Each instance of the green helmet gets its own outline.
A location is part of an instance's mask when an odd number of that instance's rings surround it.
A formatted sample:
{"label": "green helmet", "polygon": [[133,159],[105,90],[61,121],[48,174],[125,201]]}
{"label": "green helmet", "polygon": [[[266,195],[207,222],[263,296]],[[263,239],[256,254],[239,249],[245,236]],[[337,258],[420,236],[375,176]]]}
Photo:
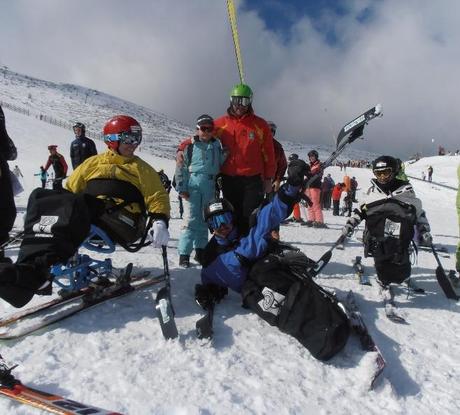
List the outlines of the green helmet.
{"label": "green helmet", "polygon": [[253,93],[251,89],[248,85],[244,84],[236,84],[232,89],[230,94],[230,98],[235,96],[236,97],[246,97],[252,99],[253,95]]}

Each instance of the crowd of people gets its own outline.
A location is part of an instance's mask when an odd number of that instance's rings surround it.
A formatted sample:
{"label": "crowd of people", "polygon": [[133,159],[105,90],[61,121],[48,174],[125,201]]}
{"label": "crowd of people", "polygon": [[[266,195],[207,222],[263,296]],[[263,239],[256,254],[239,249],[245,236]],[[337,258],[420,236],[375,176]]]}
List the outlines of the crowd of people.
{"label": "crowd of people", "polygon": [[[253,106],[253,91],[248,85],[238,84],[230,91],[228,112],[215,119],[206,113],[197,117],[194,134],[184,139],[177,147],[175,176],[171,182],[163,171],[157,171],[135,154],[142,139],[142,128],[138,121],[128,115],[118,115],[107,121],[102,129],[107,151],[98,155],[94,142],[85,136],[85,125],[78,121],[73,128],[75,137],[70,146],[70,158],[73,172],[69,175],[67,162],[54,143],[48,146],[49,158],[38,174],[43,186],[32,192],[28,203],[35,208],[26,217],[24,239],[16,264],[7,258],[0,259],[0,297],[17,307],[22,307],[36,294],[50,294],[53,277],[49,271],[51,265],[66,261],[73,255],[87,235],[91,224],[101,227],[115,242],[125,246],[144,235],[154,248],[169,244],[170,193],[172,183],[183,203],[184,221],[178,244],[179,266],[186,268],[191,266],[191,253],[195,252],[194,260],[202,266],[202,283],[196,287],[197,302],[205,305],[210,298],[219,301],[226,293],[228,288],[240,292],[254,263],[265,256],[279,239],[279,226],[293,213],[293,220],[314,228],[327,228],[322,211],[332,209],[334,215],[345,215],[349,218],[342,232],[348,236],[361,221],[365,222],[364,254],[374,257],[377,276],[382,285],[401,283],[410,276],[409,246],[416,230],[420,243],[432,244],[431,230],[421,204],[404,174],[401,160],[388,156],[379,157],[370,165],[375,177],[365,200],[357,200],[358,181],[346,174],[337,184],[329,173],[323,177],[323,166],[316,150],[309,151],[305,162],[296,154],[291,154],[287,160],[282,146],[275,138],[277,125],[256,115]],[[16,150],[6,131],[4,116],[0,110],[1,156],[0,242],[6,242],[16,215],[7,160],[15,160]],[[45,189],[50,166],[54,169],[52,189]],[[45,215],[56,218],[52,227],[39,222]],[[364,166],[365,161],[349,161],[346,166]],[[397,222],[390,234],[387,228],[389,222]],[[340,205],[343,195],[344,205],[341,212]],[[354,202],[360,206],[353,211]]]}

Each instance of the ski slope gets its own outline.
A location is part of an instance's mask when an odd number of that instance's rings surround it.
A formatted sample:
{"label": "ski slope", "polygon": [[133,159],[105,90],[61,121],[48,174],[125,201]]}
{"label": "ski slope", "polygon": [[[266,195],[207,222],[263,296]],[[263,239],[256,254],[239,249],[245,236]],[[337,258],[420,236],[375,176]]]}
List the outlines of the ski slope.
{"label": "ski slope", "polygon": [[[318,362],[294,339],[283,334],[243,308],[238,295],[232,293],[215,309],[215,338],[212,344],[197,340],[194,331],[196,321],[202,314],[194,299],[194,285],[200,281],[198,268],[184,269],[178,267],[177,244],[182,222],[179,218],[174,190],[171,197],[173,211],[170,226],[171,238],[168,251],[179,339],[164,341],[154,310],[155,287],[101,305],[18,341],[0,343],[0,352],[8,362],[21,364],[14,372],[24,383],[83,402],[127,414],[315,414],[460,414],[460,324],[458,304],[444,298],[434,276],[435,262],[431,254],[421,251],[412,272],[418,285],[426,289],[427,295],[406,297],[405,289],[397,289],[396,301],[409,324],[398,325],[386,319],[379,300],[377,284],[371,277],[372,286],[359,286],[353,274],[350,260],[363,253],[358,239],[350,239],[344,251],[336,251],[317,282],[343,296],[352,288],[369,329],[387,361],[383,377],[374,391],[368,391],[373,369],[375,355],[361,351],[357,338],[351,338],[344,351],[327,363]],[[67,159],[72,135],[67,131],[5,109],[8,130],[18,147],[19,157],[11,166],[18,164],[24,175],[25,192],[17,198],[18,206],[25,207],[28,193],[40,182],[33,175],[47,159],[47,144],[56,144]],[[426,182],[413,182],[415,190],[424,203],[436,243],[444,244],[453,255],[458,239],[458,228],[455,210],[455,191],[437,188]],[[338,237],[346,218],[332,216],[328,210],[324,217],[330,229],[320,230],[293,225],[281,226],[281,238],[296,245],[311,258],[318,259]],[[112,257],[115,266],[121,267],[132,261],[137,268],[150,269],[153,275],[162,273],[161,251],[148,247],[133,255],[120,249]],[[142,151],[140,155],[158,169],[163,168],[171,176],[175,163],[161,154],[149,155]],[[38,414],[43,412],[0,399],[0,414]],[[356,176],[359,184],[358,199],[367,187],[371,174],[369,170],[348,168],[347,175]],[[460,161],[460,157],[446,157],[437,163],[434,177],[448,169],[453,171]],[[0,317],[15,310],[0,300]],[[374,273],[371,260],[363,259],[365,270],[372,277]],[[343,176],[338,168],[329,168],[333,178],[339,182]],[[454,268],[454,258],[441,258],[446,269]],[[445,178],[449,185],[456,186],[454,176]],[[20,228],[22,215],[18,214],[16,226]],[[99,151],[103,151],[103,144],[97,143]],[[16,255],[18,250],[10,250],[8,254]],[[44,300],[37,297],[32,304]]]}

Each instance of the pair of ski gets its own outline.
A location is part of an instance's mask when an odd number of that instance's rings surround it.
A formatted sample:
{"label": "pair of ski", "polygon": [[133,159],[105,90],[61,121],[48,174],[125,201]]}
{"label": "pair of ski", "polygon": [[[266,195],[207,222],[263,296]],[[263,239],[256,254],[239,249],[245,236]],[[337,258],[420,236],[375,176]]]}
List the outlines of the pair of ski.
{"label": "pair of ski", "polygon": [[157,308],[160,304],[162,309],[166,308],[166,312],[160,317],[160,324],[165,338],[170,338],[172,331],[171,327],[175,327],[173,315],[167,318],[170,308],[169,277],[163,274],[152,278],[145,278],[149,275],[145,273],[137,276],[131,276],[133,264],[129,263],[126,268],[123,276],[119,277],[118,281],[106,287],[89,287],[80,291],[72,293],[65,297],[57,298],[45,303],[26,309],[0,320],[0,340],[10,340],[19,338],[35,332],[52,324],[59,322],[85,310],[109,300],[117,298],[168,280],[168,288],[162,288],[156,298]]}
{"label": "pair of ski", "polygon": [[370,387],[371,391],[376,385],[378,379],[383,372],[386,365],[386,362],[380,350],[370,334],[365,323],[358,306],[356,300],[354,293],[350,289],[343,303],[352,329],[359,338],[362,349],[369,352],[375,352],[375,369],[371,379]]}
{"label": "pair of ski", "polygon": [[121,415],[120,413],[95,407],[91,405],[84,404],[61,396],[43,391],[35,388],[29,387],[21,383],[11,372],[16,366],[9,368],[3,362],[0,355],[0,395],[22,404],[28,405],[54,414],[67,415],[82,415],[86,414],[99,415]]}

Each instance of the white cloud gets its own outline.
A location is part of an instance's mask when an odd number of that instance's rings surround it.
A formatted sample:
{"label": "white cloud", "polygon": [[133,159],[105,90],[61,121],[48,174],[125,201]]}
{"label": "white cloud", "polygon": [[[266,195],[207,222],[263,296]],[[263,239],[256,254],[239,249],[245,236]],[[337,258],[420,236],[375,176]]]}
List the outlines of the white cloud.
{"label": "white cloud", "polygon": [[[460,146],[457,136],[457,103],[460,93],[457,78],[460,57],[458,53],[460,2],[452,0],[438,2],[409,0],[403,2],[394,0],[370,1],[348,1],[351,13],[341,17],[325,14],[318,23],[334,31],[340,42],[331,46],[306,17],[293,26],[289,42],[285,43],[267,28],[254,12],[237,14],[247,83],[255,90],[255,108],[257,113],[275,121],[279,127],[279,136],[311,142],[331,142],[332,137],[349,119],[378,102],[384,104],[384,119],[373,122],[367,129],[368,138],[359,147],[388,153],[405,154],[418,150],[435,152],[432,138],[452,149]],[[131,2],[116,0],[42,0],[35,2],[28,0],[0,1],[2,12],[0,16],[0,62],[20,72],[54,81],[81,84],[137,102],[189,124],[200,114],[206,112],[218,116],[226,110],[230,87],[239,80],[224,1],[200,0],[150,0]],[[367,6],[372,6],[372,18],[362,24],[356,19]]]}

